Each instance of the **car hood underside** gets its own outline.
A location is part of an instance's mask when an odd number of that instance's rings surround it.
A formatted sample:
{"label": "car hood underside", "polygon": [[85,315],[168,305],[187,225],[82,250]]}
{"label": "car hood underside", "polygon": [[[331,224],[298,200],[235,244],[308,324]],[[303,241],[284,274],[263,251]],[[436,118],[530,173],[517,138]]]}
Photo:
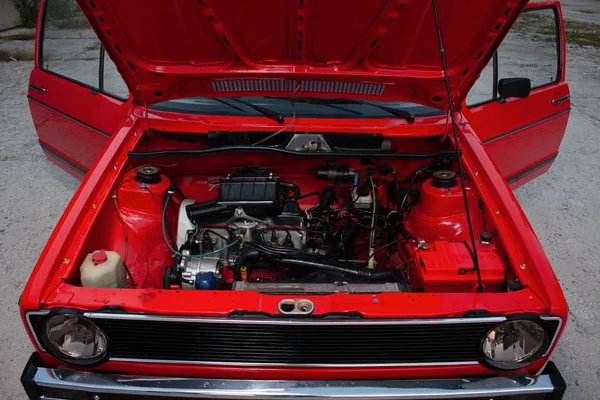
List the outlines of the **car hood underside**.
{"label": "car hood underside", "polygon": [[[416,0],[293,0],[188,0],[176,1],[150,0],[81,0],[80,4],[110,56],[114,60],[138,103],[148,105],[171,99],[195,96],[284,95],[364,98],[375,100],[406,100],[445,109],[448,104],[432,1]],[[526,3],[522,0],[483,1],[479,0],[443,1],[437,5],[453,101],[461,101]]]}

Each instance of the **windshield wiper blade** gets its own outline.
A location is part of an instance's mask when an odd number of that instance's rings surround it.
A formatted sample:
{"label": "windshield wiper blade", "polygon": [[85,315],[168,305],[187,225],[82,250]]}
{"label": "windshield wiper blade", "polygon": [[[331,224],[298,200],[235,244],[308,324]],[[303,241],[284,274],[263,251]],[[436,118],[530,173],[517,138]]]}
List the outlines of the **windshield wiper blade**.
{"label": "windshield wiper blade", "polygon": [[286,98],[286,100],[298,102],[304,102],[310,104],[330,105],[341,104],[348,104],[365,105],[377,108],[386,112],[393,115],[406,120],[411,123],[414,123],[415,119],[415,115],[404,110],[392,108],[367,101],[352,99],[337,98],[329,99],[325,98],[321,99],[309,98]]}
{"label": "windshield wiper blade", "polygon": [[353,100],[354,104],[362,104],[371,106],[380,109],[398,117],[405,119],[411,123],[415,123],[415,115],[404,110],[398,109],[393,108],[373,103],[364,101],[357,100]]}
{"label": "windshield wiper blade", "polygon": [[285,121],[283,116],[275,111],[255,105],[249,102],[247,102],[238,98],[232,97],[227,97],[226,99],[237,102],[244,105],[249,107],[257,111],[262,114],[268,118],[273,120],[282,125]]}

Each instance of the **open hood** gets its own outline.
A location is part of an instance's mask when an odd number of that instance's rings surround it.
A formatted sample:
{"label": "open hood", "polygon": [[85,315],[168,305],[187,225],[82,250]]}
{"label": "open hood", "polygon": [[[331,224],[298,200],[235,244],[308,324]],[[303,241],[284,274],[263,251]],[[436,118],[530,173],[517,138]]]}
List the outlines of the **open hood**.
{"label": "open hood", "polygon": [[[78,0],[81,7],[123,76],[138,103],[148,105],[166,100],[196,96],[283,95],[310,96],[347,97],[380,100],[406,100],[445,109],[448,105],[432,3],[427,0],[97,0]],[[462,100],[525,5],[527,0],[439,0],[437,5],[444,44],[453,101],[457,103]]]}

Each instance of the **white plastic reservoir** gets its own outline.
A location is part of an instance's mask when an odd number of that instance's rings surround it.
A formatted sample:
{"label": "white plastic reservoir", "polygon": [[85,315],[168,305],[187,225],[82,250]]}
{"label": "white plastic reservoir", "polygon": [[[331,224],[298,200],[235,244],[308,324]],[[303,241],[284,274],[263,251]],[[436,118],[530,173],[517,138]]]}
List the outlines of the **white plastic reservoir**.
{"label": "white plastic reservoir", "polygon": [[128,286],[126,273],[123,261],[118,253],[113,251],[97,250],[88,254],[80,267],[81,282],[83,287],[98,288],[127,288]]}

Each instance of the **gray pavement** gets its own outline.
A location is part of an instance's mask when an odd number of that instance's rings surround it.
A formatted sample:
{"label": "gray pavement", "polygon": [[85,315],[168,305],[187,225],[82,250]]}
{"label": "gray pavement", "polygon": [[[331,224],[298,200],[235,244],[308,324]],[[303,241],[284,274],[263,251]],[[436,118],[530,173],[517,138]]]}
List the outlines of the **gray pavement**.
{"label": "gray pavement", "polygon": [[598,23],[600,16],[600,1],[596,0],[562,0],[561,3],[563,10],[563,14],[564,18],[593,23]]}
{"label": "gray pavement", "polygon": [[0,63],[0,270],[4,278],[0,283],[0,376],[0,399],[25,399],[19,382],[19,377],[23,366],[32,350],[19,316],[17,302],[32,269],[56,223],[78,185],[77,181],[47,161],[39,147],[29,112],[26,98],[28,77],[32,64],[28,62]]}
{"label": "gray pavement", "polygon": [[[572,94],[572,112],[566,136],[559,156],[550,172],[515,192],[535,229],[554,267],[569,302],[570,316],[566,331],[552,357],[563,373],[569,386],[566,398],[586,400],[600,398],[600,301],[599,229],[600,225],[600,97],[600,49],[569,47],[567,74]],[[61,214],[78,185],[77,181],[47,161],[38,146],[26,99],[28,75],[32,65],[28,62],[0,63],[0,257],[3,277],[0,284],[0,399],[24,399],[18,376],[32,349],[19,317],[17,301],[31,270]],[[569,0],[563,3],[566,16],[600,22],[600,1]]]}

